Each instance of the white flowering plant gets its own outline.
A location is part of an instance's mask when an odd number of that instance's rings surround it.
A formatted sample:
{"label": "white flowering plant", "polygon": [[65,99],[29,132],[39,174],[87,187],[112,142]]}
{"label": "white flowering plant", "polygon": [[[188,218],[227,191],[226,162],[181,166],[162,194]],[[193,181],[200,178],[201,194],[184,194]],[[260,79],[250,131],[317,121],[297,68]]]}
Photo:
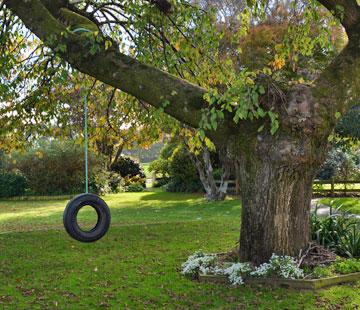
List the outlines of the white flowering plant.
{"label": "white flowering plant", "polygon": [[182,264],[182,274],[192,277],[196,277],[199,272],[206,274],[212,273],[217,274],[217,272],[219,272],[217,265],[217,256],[214,254],[206,254],[200,251],[199,251],[191,255],[186,262]]}
{"label": "white flowering plant", "polygon": [[233,263],[232,265],[225,269],[224,270],[224,274],[228,276],[230,282],[234,285],[240,285],[244,284],[243,280],[243,276],[245,275],[249,275],[252,270],[253,270],[252,266],[248,263]]}
{"label": "white flowering plant", "polygon": [[299,279],[304,277],[304,271],[297,266],[295,259],[289,256],[279,256],[273,253],[268,263],[264,263],[259,266],[255,268],[255,270],[250,273],[251,276],[260,277],[278,276],[282,278],[289,279]]}
{"label": "white flowering plant", "polygon": [[216,254],[206,254],[202,252],[196,252],[188,258],[186,262],[182,264],[182,273],[187,276],[190,276],[194,278],[200,273],[207,275],[207,274],[220,275],[226,275],[231,283],[234,285],[240,285],[244,284],[244,277],[264,277],[275,276],[287,279],[299,279],[304,277],[304,271],[297,266],[295,259],[289,256],[281,256],[274,254],[270,258],[269,262],[261,264],[261,265],[255,268],[249,263],[243,263],[235,262],[225,265],[220,263]]}

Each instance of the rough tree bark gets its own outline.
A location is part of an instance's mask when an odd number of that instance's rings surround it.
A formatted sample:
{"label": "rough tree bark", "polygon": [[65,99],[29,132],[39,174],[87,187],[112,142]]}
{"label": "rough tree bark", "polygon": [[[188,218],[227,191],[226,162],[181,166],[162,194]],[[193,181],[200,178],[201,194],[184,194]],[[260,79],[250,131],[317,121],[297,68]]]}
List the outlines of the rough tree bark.
{"label": "rough tree bark", "polygon": [[[238,125],[233,124],[231,115],[227,115],[225,120],[216,131],[207,133],[217,146],[230,148],[233,159],[240,163],[240,176],[243,205],[240,244],[240,255],[242,260],[247,260],[257,264],[267,260],[272,253],[295,255],[306,245],[309,239],[309,219],[311,192],[311,184],[316,170],[323,159],[327,146],[327,139],[336,124],[335,112],[343,113],[360,98],[360,10],[356,0],[318,0],[336,16],[340,12],[342,23],[349,36],[348,46],[337,56],[333,62],[320,76],[312,86],[296,86],[288,92],[284,101],[274,105],[280,116],[280,130],[273,136],[265,132],[260,134],[256,131],[260,124],[243,122]],[[201,118],[201,109],[207,106],[203,98],[206,90],[147,65],[143,64],[132,58],[120,53],[115,43],[108,50],[103,46],[97,55],[89,56],[87,38],[69,32],[59,20],[59,8],[69,6],[67,0],[5,0],[6,6],[23,21],[26,26],[51,48],[55,49],[60,44],[66,46],[66,52],[57,52],[75,68],[157,107],[161,107],[165,99],[171,103],[164,111],[182,122],[196,128]],[[49,37],[56,39],[48,43]],[[68,34],[65,38],[63,32]]]}
{"label": "rough tree bark", "polygon": [[318,168],[322,161],[327,148],[327,138],[317,139],[305,134],[294,137],[291,133],[275,137],[268,135],[257,135],[250,144],[245,147],[240,145],[237,152],[238,156],[240,184],[242,203],[242,218],[240,240],[240,259],[246,261],[251,261],[258,264],[268,259],[272,253],[296,256],[308,244],[310,235],[309,227],[312,186],[313,179]]}

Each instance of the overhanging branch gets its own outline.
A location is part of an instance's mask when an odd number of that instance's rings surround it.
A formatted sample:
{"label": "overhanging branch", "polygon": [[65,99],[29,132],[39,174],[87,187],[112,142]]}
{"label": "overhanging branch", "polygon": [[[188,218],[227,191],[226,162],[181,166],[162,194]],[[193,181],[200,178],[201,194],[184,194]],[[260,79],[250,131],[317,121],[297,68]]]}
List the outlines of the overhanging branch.
{"label": "overhanging branch", "polygon": [[[112,46],[106,49],[104,44],[100,45],[99,51],[94,55],[89,55],[89,46],[93,43],[88,37],[74,34],[67,29],[57,18],[59,9],[68,3],[64,0],[6,0],[5,5],[22,20],[25,25],[47,45],[55,51],[75,68],[131,95],[156,107],[162,107],[166,104],[165,111],[180,121],[194,127],[198,126],[201,116],[201,109],[207,106],[203,98],[206,90],[153,67],[139,62],[133,58],[121,53],[116,43],[112,40]],[[64,46],[67,48],[59,50],[58,46]]]}
{"label": "overhanging branch", "polygon": [[351,31],[354,27],[358,25],[360,21],[360,9],[358,4],[356,0],[319,0],[317,1],[327,8],[335,17],[339,19],[342,24],[347,31]]}

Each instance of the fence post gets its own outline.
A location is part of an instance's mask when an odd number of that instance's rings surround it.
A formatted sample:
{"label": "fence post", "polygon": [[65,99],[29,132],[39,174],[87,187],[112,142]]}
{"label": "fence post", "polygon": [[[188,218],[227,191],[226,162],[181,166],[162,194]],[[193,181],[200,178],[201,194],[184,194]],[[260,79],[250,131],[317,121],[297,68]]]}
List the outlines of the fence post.
{"label": "fence post", "polygon": [[331,181],[331,197],[335,197],[334,179],[332,176]]}

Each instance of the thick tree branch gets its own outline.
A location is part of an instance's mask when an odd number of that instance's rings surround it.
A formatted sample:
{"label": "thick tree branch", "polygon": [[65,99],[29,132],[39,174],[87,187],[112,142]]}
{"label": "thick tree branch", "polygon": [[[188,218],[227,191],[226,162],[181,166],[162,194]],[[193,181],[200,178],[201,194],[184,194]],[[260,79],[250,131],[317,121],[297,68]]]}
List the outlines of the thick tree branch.
{"label": "thick tree branch", "polygon": [[341,11],[343,15],[341,21],[349,37],[349,41],[346,47],[322,73],[315,82],[312,91],[315,104],[314,108],[315,122],[324,134],[329,134],[337,122],[338,113],[344,114],[352,105],[358,104],[360,97],[360,8],[356,0],[317,0],[332,12],[335,17],[339,17],[337,12]]}
{"label": "thick tree branch", "polygon": [[[87,36],[77,35],[69,31],[66,26],[57,19],[60,7],[68,6],[67,1],[63,0],[6,0],[5,5],[22,20],[24,24],[46,44],[77,69],[129,94],[156,107],[164,107],[166,102],[165,112],[179,120],[193,127],[197,127],[201,117],[201,109],[207,106],[203,98],[206,90],[153,67],[139,62],[133,58],[121,53],[116,43],[112,40],[112,46],[106,50],[105,44],[99,44],[99,50],[95,55],[91,55],[89,51],[93,43]],[[66,46],[65,52],[58,46]]]}
{"label": "thick tree branch", "polygon": [[314,113],[327,121],[322,124],[326,127],[333,128],[337,121],[336,112],[343,114],[351,107],[359,103],[360,97],[360,33],[357,39],[352,38],[347,46],[321,74],[315,82],[312,93],[316,103],[315,107],[316,113]]}
{"label": "thick tree branch", "polygon": [[360,18],[360,9],[358,4],[356,0],[319,0],[317,1],[327,8],[333,15],[339,19],[344,27],[347,31],[351,31],[351,29],[359,24]]}

